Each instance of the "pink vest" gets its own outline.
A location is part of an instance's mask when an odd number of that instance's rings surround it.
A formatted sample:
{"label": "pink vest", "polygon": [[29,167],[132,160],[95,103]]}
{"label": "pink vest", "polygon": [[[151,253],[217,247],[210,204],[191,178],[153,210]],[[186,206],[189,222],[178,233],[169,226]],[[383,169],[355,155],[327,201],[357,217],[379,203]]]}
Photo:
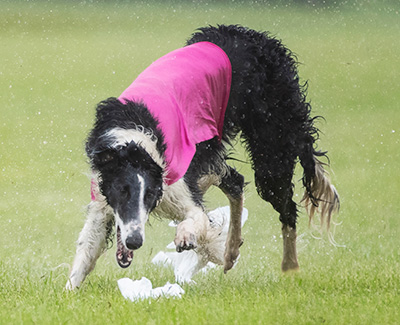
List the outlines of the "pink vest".
{"label": "pink vest", "polygon": [[167,54],[154,62],[137,77],[134,81],[120,96],[119,100],[125,104],[127,100],[144,103],[152,114],[159,122],[159,126],[162,130],[167,147],[165,153],[167,168],[166,184],[171,185],[184,176],[191,162],[196,150],[196,144],[217,137],[221,140],[225,112],[229,97],[232,74],[231,64],[225,52],[215,44],[207,42],[201,42],[175,50]]}

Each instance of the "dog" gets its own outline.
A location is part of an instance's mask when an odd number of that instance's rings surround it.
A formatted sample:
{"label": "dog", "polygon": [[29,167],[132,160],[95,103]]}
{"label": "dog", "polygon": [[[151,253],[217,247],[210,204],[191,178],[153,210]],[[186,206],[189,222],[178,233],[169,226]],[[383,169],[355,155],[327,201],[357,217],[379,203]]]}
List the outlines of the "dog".
{"label": "dog", "polygon": [[[319,131],[314,124],[315,118],[311,116],[311,107],[306,98],[307,83],[301,84],[298,77],[296,56],[279,41],[265,32],[260,32],[236,25],[199,28],[183,47],[167,54],[154,62],[138,76],[119,98],[110,98],[98,104],[94,126],[87,139],[86,150],[93,172],[91,186],[92,200],[88,206],[87,220],[79,236],[75,258],[66,288],[71,290],[79,286],[94,267],[98,258],[106,248],[115,230],[117,237],[116,260],[121,268],[129,267],[133,258],[133,252],[141,247],[145,239],[145,225],[151,212],[178,222],[174,243],[177,251],[209,248],[210,260],[223,265],[225,273],[232,268],[239,255],[239,248],[242,244],[241,231],[241,217],[243,206],[245,180],[239,172],[227,164],[234,139],[240,138],[249,154],[258,194],[277,211],[282,225],[283,247],[282,272],[299,269],[296,250],[296,228],[297,206],[293,199],[293,172],[298,159],[304,171],[302,181],[305,191],[303,200],[311,221],[316,212],[320,213],[322,222],[329,228],[331,215],[339,209],[339,195],[329,179],[320,157],[326,157],[326,153],[315,149]],[[211,226],[204,207],[203,196],[212,185],[219,187],[229,200],[231,214],[227,240],[222,250],[210,244],[219,231]]]}

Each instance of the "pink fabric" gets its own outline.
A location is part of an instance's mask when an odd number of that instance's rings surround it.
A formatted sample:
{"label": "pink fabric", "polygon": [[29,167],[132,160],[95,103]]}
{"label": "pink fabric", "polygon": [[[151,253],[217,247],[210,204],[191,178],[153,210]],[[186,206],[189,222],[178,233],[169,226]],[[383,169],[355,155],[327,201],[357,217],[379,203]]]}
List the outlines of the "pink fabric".
{"label": "pink fabric", "polygon": [[125,104],[127,100],[143,102],[158,120],[166,142],[167,148],[165,153],[167,165],[167,177],[166,181],[169,186],[181,178],[185,174],[196,151],[196,144],[217,137],[221,140],[225,112],[229,97],[232,74],[230,61],[225,52],[219,47],[212,43],[206,42],[200,42],[171,52],[154,62],[136,78],[132,84],[120,95],[119,100]]}
{"label": "pink fabric", "polygon": [[95,177],[92,177],[91,182],[91,200],[94,201],[95,201],[97,196],[98,196],[97,187],[98,187],[97,183],[94,178]]}

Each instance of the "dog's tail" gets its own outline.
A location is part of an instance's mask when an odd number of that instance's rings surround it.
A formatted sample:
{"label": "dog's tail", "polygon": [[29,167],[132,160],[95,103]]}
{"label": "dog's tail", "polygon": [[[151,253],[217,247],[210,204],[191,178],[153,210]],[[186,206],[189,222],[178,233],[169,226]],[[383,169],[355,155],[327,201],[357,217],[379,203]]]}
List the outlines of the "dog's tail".
{"label": "dog's tail", "polygon": [[325,164],[320,161],[317,157],[326,156],[326,153],[319,152],[315,151],[310,145],[309,149],[300,156],[300,162],[304,170],[302,181],[305,188],[305,192],[302,201],[304,204],[309,217],[310,224],[312,224],[315,213],[319,213],[321,218],[321,230],[324,226],[328,232],[330,241],[334,243],[333,235],[329,232],[332,218],[332,214],[339,211],[340,205],[339,195],[335,188],[331,183],[328,173],[324,169]]}

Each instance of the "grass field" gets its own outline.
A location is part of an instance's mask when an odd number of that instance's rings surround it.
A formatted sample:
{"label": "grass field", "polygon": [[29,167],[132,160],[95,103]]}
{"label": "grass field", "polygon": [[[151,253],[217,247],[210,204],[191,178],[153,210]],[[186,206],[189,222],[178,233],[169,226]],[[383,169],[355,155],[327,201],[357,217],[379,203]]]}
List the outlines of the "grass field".
{"label": "grass field", "polygon": [[[150,2],[129,3],[0,1],[1,66],[0,71],[1,107],[0,138],[0,324],[126,324],[319,324],[399,324],[400,320],[400,45],[400,6],[397,1],[347,1],[346,5],[300,6],[260,2],[250,5],[229,1],[192,3],[167,1],[162,4]],[[282,244],[278,214],[257,197],[249,164],[234,163],[251,183],[247,188],[245,205],[249,211],[249,219],[244,229],[244,240],[239,265],[225,276],[221,269],[194,278],[198,285],[184,286],[186,292],[181,300],[148,300],[134,303],[124,300],[117,287],[117,280],[122,277],[139,278],[146,275],[157,287],[175,279],[172,270],[153,266],[150,261],[154,255],[173,239],[174,233],[164,222],[153,219],[146,231],[146,245],[136,253],[133,265],[126,270],[119,269],[114,261],[115,247],[106,253],[80,290],[74,293],[63,292],[75,249],[75,242],[84,222],[84,208],[90,199],[88,173],[84,150],[84,139],[92,123],[95,103],[110,96],[118,96],[141,70],[161,55],[180,46],[197,27],[219,23],[237,23],[261,30],[268,30],[296,53],[301,63],[299,67],[301,77],[309,82],[309,95],[315,115],[324,115],[318,125],[322,131],[319,147],[329,152],[333,171],[331,177],[341,196],[342,206],[335,238],[343,247],[333,247],[326,238],[316,239],[303,210],[298,224],[300,273],[285,277],[280,271]],[[217,189],[208,196],[209,209],[228,204]],[[295,177],[297,202],[301,199],[300,169]]]}

